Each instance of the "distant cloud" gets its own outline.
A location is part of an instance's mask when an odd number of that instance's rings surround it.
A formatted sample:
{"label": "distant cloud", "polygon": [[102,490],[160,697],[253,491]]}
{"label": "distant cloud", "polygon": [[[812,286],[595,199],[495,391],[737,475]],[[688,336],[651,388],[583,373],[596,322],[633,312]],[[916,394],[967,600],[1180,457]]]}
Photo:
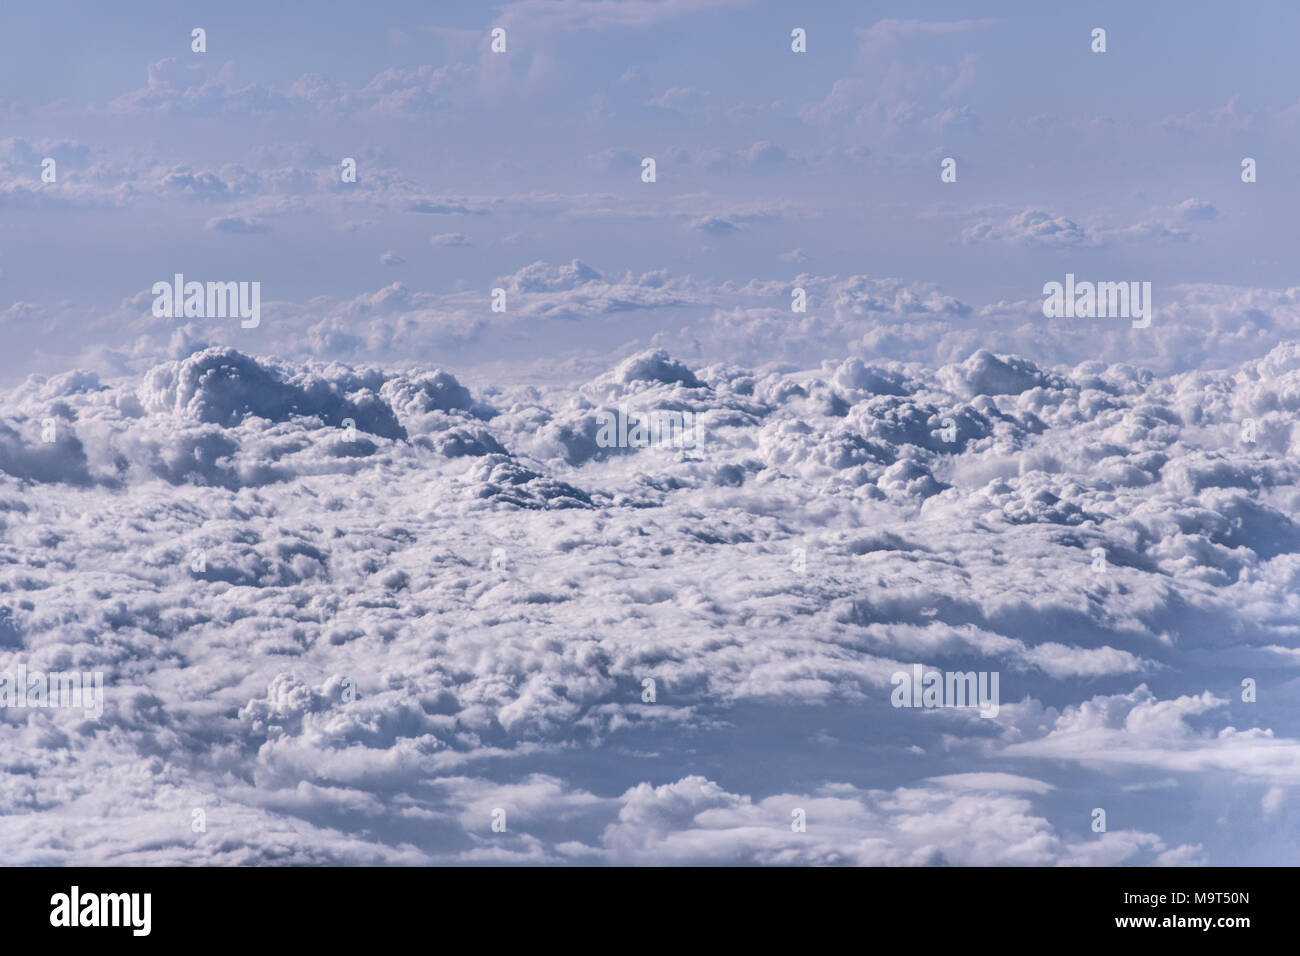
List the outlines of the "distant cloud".
{"label": "distant cloud", "polygon": [[693,105],[699,105],[708,94],[690,88],[674,87],[667,90],[659,96],[648,101],[650,105],[656,106],[665,109],[685,109]]}
{"label": "distant cloud", "polygon": [[572,0],[516,0],[505,5],[495,23],[537,34],[583,30],[646,29],[671,20],[714,10],[743,8],[752,5],[755,0],[624,0],[620,2],[576,2]]}
{"label": "distant cloud", "polygon": [[739,227],[734,223],[724,218],[716,216],[707,216],[694,220],[691,224],[692,229],[716,236],[726,235],[736,231]]}
{"label": "distant cloud", "polygon": [[1175,206],[1176,212],[1180,218],[1189,221],[1209,221],[1219,218],[1220,212],[1215,206],[1205,200],[1197,198],[1190,198]]}
{"label": "distant cloud", "polygon": [[433,236],[429,241],[430,245],[442,247],[467,247],[471,245],[469,237],[461,233],[447,233]]}
{"label": "distant cloud", "polygon": [[271,231],[269,226],[254,217],[240,216],[220,216],[208,220],[205,224],[205,230],[209,231],[243,235],[265,234]]}
{"label": "distant cloud", "polygon": [[1059,248],[1087,244],[1090,240],[1085,230],[1072,220],[1037,209],[1027,209],[1004,220],[982,220],[964,229],[961,236],[964,243],[995,242],[1007,242],[1021,245]]}
{"label": "distant cloud", "polygon": [[972,19],[952,21],[929,21],[887,18],[879,21],[867,28],[858,28],[856,32],[860,42],[865,48],[904,40],[954,36],[986,29],[998,23],[996,19]]}

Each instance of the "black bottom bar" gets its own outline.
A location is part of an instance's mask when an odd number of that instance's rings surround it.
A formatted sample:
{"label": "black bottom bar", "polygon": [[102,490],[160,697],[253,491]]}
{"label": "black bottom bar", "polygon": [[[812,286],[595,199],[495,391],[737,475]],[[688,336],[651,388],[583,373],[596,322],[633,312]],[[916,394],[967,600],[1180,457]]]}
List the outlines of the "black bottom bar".
{"label": "black bottom bar", "polygon": [[350,868],[174,869],[0,869],[8,944],[32,937],[114,938],[128,943],[324,943],[336,946],[430,934],[446,947],[466,938],[490,944],[601,941],[607,944],[718,939],[733,947],[738,939],[815,941],[832,932],[861,940],[901,933],[918,942],[982,944],[1040,934],[1043,939],[1105,939],[1150,945],[1196,938],[1224,946],[1286,932],[1294,872],[1289,869],[872,869],[836,870],[754,869],[354,869]]}

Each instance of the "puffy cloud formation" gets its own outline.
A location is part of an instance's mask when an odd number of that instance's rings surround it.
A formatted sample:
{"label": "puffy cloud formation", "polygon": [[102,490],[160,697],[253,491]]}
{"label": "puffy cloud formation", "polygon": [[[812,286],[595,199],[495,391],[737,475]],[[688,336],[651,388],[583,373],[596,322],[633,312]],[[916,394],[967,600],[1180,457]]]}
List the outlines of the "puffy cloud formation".
{"label": "puffy cloud formation", "polygon": [[[497,378],[570,380],[579,372],[594,374],[650,345],[703,365],[729,362],[759,368],[818,365],[828,355],[871,356],[875,366],[890,362],[967,366],[955,376],[1046,374],[1042,370],[1094,361],[1117,366],[1129,364],[1160,374],[1224,369],[1255,361],[1300,338],[1297,290],[1194,284],[1153,287],[1151,326],[1134,329],[1126,318],[1046,319],[1039,285],[1019,290],[1029,298],[976,304],[945,293],[937,284],[855,274],[842,277],[802,273],[785,280],[712,281],[663,269],[610,275],[579,258],[560,264],[538,260],[491,280],[481,290],[423,291],[397,280],[351,296],[316,296],[305,302],[266,297],[255,334],[225,319],[171,319],[152,315],[153,295],[143,288],[87,326],[83,311],[68,302],[53,308],[21,301],[0,312],[0,329],[31,346],[22,372],[78,366],[106,376],[146,373],[163,358],[180,359],[209,344],[247,351],[251,346],[288,360],[412,365],[417,356],[436,354],[467,369],[490,365]],[[1031,361],[1040,371],[1026,373],[1015,361],[972,358],[979,352]],[[796,290],[803,290],[807,312],[791,311]],[[495,311],[493,289],[501,290],[504,311]],[[968,389],[955,379],[942,382],[945,388]],[[401,266],[402,256],[389,256],[383,261]]]}
{"label": "puffy cloud formation", "polygon": [[[1099,360],[1057,367],[981,349],[938,367],[892,361],[862,351],[810,368],[697,363],[651,347],[566,384],[463,382],[447,369],[286,362],[210,345],[124,378],[77,371],[24,381],[0,405],[0,670],[103,672],[103,716],[72,708],[0,708],[0,840],[15,862],[312,863],[508,862],[922,864],[1183,864],[1273,861],[1300,769],[1294,669],[1300,538],[1294,416],[1300,404],[1300,347],[1290,343],[1230,370],[1161,375]],[[893,707],[893,675],[912,666],[999,675],[998,709]],[[962,315],[962,304],[880,283],[839,289],[844,308]],[[523,270],[510,286],[548,296],[613,294],[600,273],[578,263]],[[700,424],[691,441],[609,441],[608,421],[657,413]],[[1203,809],[1175,816],[1160,810],[1170,798]],[[1091,808],[1107,809],[1109,831],[1092,832]],[[1251,827],[1205,825],[1248,812]]]}
{"label": "puffy cloud formation", "polygon": [[[388,4],[382,16],[257,16],[254,37],[227,3],[200,43],[144,12],[81,18],[37,3],[8,30],[0,141],[0,423],[0,842],[10,862],[345,863],[1293,864],[1300,649],[1295,415],[1300,404],[1300,294],[1291,269],[1300,106],[1249,87],[1293,62],[1288,30],[1242,30],[1236,8],[1202,5],[1172,39],[1213,38],[1215,77],[1241,78],[1239,93],[1206,81],[1204,57],[1130,56],[1133,37],[1167,35],[1162,11],[1132,4],[1101,58],[1071,9],[911,19],[840,1],[797,29],[781,5],[739,0],[512,0],[439,17],[425,4]],[[1042,288],[1072,274],[1082,283],[1150,283],[1146,316],[1045,316]],[[155,286],[184,279],[257,288],[257,317],[220,315],[155,316]],[[12,705],[8,674],[103,674],[104,700],[67,708]],[[971,677],[986,706],[927,707],[927,688],[894,686],[916,666]],[[955,676],[937,702],[966,696]]]}

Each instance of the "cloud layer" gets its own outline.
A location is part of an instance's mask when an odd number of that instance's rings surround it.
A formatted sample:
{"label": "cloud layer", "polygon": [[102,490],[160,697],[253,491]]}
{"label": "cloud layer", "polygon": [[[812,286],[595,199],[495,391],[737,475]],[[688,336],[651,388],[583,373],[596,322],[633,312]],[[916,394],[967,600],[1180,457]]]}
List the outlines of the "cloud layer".
{"label": "cloud layer", "polygon": [[[573,386],[467,388],[449,371],[284,363],[213,346],[121,380],[80,372],[30,380],[9,394],[0,426],[0,591],[7,614],[0,668],[103,670],[108,687],[101,721],[63,710],[4,710],[6,849],[26,862],[381,862],[1152,863],[1250,859],[1139,814],[1125,822],[1124,786],[1172,774],[1179,789],[1253,788],[1276,809],[1295,782],[1300,745],[1280,704],[1290,700],[1297,552],[1294,410],[1300,350],[1285,345],[1233,372],[1154,376],[1121,364],[1052,368],[984,350],[935,369],[852,357],[803,372],[691,365],[650,349]],[[920,711],[890,707],[891,674],[914,665],[1001,673],[1002,708],[992,721],[971,710]],[[705,438],[697,449],[607,447],[596,440],[602,413],[624,409],[698,414]],[[516,277],[515,286],[561,290],[590,282],[577,266],[568,277]],[[1250,676],[1270,703],[1232,704]],[[755,777],[735,761],[757,746],[767,769]],[[1092,834],[1088,811],[1110,805],[1110,831]],[[190,831],[192,809],[206,809],[207,833]],[[491,831],[495,809],[507,811],[506,833]]]}

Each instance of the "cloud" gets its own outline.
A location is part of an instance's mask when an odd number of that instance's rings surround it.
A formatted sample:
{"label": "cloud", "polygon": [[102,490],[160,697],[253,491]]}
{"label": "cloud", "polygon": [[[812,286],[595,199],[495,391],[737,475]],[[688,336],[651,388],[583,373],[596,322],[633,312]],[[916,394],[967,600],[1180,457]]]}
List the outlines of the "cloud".
{"label": "cloud", "polygon": [[1052,248],[1056,249],[1100,247],[1118,242],[1147,247],[1164,242],[1185,243],[1194,237],[1176,221],[1207,221],[1218,216],[1213,206],[1190,200],[1172,209],[1173,217],[1157,216],[1125,226],[1102,224],[1081,225],[1074,220],[1038,209],[1025,209],[1004,219],[982,218],[962,230],[961,239],[965,244],[1006,243],[1031,248]]}
{"label": "cloud", "polygon": [[[1242,112],[1238,107],[1240,96],[1234,94],[1223,106],[1202,110],[1194,110],[1184,114],[1163,117],[1158,124],[1165,129],[1183,133],[1193,133],[1208,130],[1241,130],[1253,128],[1259,120],[1254,112]],[[1286,110],[1278,115],[1284,118]]]}
{"label": "cloud", "polygon": [[[866,353],[809,368],[690,362],[661,347],[636,350],[573,383],[539,377],[527,385],[437,368],[280,361],[213,345],[119,379],[78,371],[29,379],[5,396],[0,424],[0,519],[8,546],[39,558],[0,569],[0,670],[73,660],[106,673],[103,724],[66,712],[7,712],[0,729],[6,752],[40,770],[10,783],[16,818],[0,835],[18,860],[63,859],[69,840],[97,861],[267,861],[272,839],[282,860],[325,862],[1192,865],[1230,856],[1177,822],[1092,836],[1067,795],[1086,785],[1098,804],[1136,784],[1204,779],[1205,796],[1248,783],[1269,827],[1286,825],[1280,797],[1300,769],[1282,705],[1246,725],[1219,688],[1235,688],[1246,661],[1291,667],[1292,598],[1300,532],[1284,513],[1300,477],[1287,459],[1300,365],[1292,345],[1231,371],[1157,376],[1122,363],[1045,368],[1016,355],[977,351],[945,366],[894,362]],[[579,260],[533,264],[504,279],[511,296],[586,307],[674,287],[666,275],[611,278]],[[912,664],[1000,674],[1001,711],[992,721],[962,708],[892,708],[889,675]],[[894,281],[803,277],[825,309],[944,321],[963,306]],[[623,407],[699,414],[705,439],[695,456],[671,447],[607,448],[595,441],[598,412]],[[364,322],[437,313],[427,296],[395,283],[363,298],[313,305],[359,336]],[[68,806],[121,801],[121,780],[161,746],[178,769],[172,782],[120,807],[118,827],[69,820]],[[701,757],[729,766],[761,739],[770,783],[741,790],[693,773]],[[187,828],[189,807],[207,806],[222,835],[157,842],[159,825]],[[888,754],[866,788],[848,739]],[[1245,412],[1260,416],[1255,446],[1238,439]],[[489,837],[493,809],[510,814],[508,835]],[[655,751],[662,776],[647,780],[641,750]],[[819,779],[789,770],[818,752]],[[214,713],[230,746],[210,748]],[[657,681],[657,702],[641,701],[644,678]],[[1146,681],[1182,688],[1157,697]]]}
{"label": "cloud", "polygon": [[[1222,166],[1224,133],[1246,132],[1254,155],[1288,154],[1300,110],[1206,101],[1192,85],[1134,83],[1126,71],[1063,79],[1065,109],[1035,104],[1025,22],[868,17],[839,38],[813,23],[806,57],[750,2],[522,0],[447,25],[400,17],[338,64],[318,55],[348,38],[316,23],[310,50],[268,21],[275,61],[188,55],[183,41],[132,78],[63,68],[58,103],[39,82],[6,91],[0,206],[16,242],[4,246],[0,415],[0,670],[82,668],[104,674],[105,712],[0,706],[0,845],[10,862],[196,865],[662,864],[851,865],[1278,865],[1293,845],[1300,563],[1300,294],[1284,274],[1288,178],[1265,176],[1270,198],[1239,231],[1238,155]],[[153,316],[150,284],[174,275],[263,280],[262,322]],[[1070,272],[1080,281],[1152,281],[1153,322],[1043,316],[1041,288]],[[891,675],[914,666],[997,678],[997,717],[964,707],[893,707]],[[637,441],[610,420],[694,423],[698,443]],[[129,64],[140,26],[124,13],[95,34],[110,60]],[[71,53],[15,46],[17,76],[57,71]],[[673,55],[693,35],[740,38],[722,59]],[[1222,76],[1249,75],[1260,45],[1225,43]],[[1035,22],[1086,58],[1086,34],[1049,18]],[[938,183],[944,156],[962,157],[962,187]],[[1203,281],[1248,262],[1253,285]],[[638,181],[645,155],[659,162],[659,185]],[[1091,832],[1091,807],[1107,808],[1111,832]],[[509,32],[507,56],[489,49],[494,26]],[[416,268],[439,249],[456,270]]]}
{"label": "cloud", "polygon": [[918,20],[886,18],[878,21],[869,28],[858,28],[856,32],[861,46],[868,47],[892,44],[911,39],[929,39],[961,35],[987,29],[995,25],[998,21],[991,19],[976,19],[952,21],[922,21]]}
{"label": "cloud", "polygon": [[438,247],[466,247],[471,245],[470,239],[465,235],[461,233],[446,233],[435,235],[429,239],[430,245]]}
{"label": "cloud", "polygon": [[660,95],[647,101],[649,105],[663,109],[688,113],[703,108],[707,101],[709,95],[707,91],[702,91],[690,88],[672,87]]}
{"label": "cloud", "polygon": [[931,778],[930,782],[946,787],[959,790],[992,791],[1021,791],[1044,794],[1054,790],[1052,785],[1041,781],[1005,773],[991,772],[985,773],[951,774]]}
{"label": "cloud", "polygon": [[270,228],[265,223],[255,217],[243,216],[220,216],[208,220],[205,224],[205,230],[240,235],[253,235],[270,233]]}
{"label": "cloud", "polygon": [[915,136],[918,143],[979,130],[982,121],[970,102],[970,91],[976,83],[978,58],[964,43],[961,51],[945,53],[944,39],[960,37],[991,27],[996,20],[974,20],[938,22],[886,18],[867,28],[857,28],[859,56],[850,73],[836,80],[821,100],[796,107],[798,117],[811,126],[835,129],[851,125],[898,146]]}
{"label": "cloud", "polygon": [[[1169,851],[1157,836],[1130,831],[1110,833],[1099,843],[1071,842],[1054,833],[1047,821],[1034,815],[1028,800],[996,793],[1005,786],[969,787],[981,794],[919,788],[864,792],[847,785],[828,785],[813,794],[784,794],[756,800],[729,792],[703,777],[693,776],[657,788],[644,784],[625,794],[617,822],[606,828],[600,840],[615,862],[671,864],[888,865],[967,865],[976,860],[999,865],[1096,865]],[[792,832],[791,816],[801,810],[805,815],[807,832]]]}
{"label": "cloud", "polygon": [[225,115],[347,114],[352,113],[393,116],[426,113],[465,102],[473,85],[474,70],[467,64],[422,65],[410,68],[388,67],[360,87],[330,81],[316,73],[303,74],[283,89],[254,83],[236,86],[234,64],[227,61],[213,74],[206,74],[199,64],[180,65],[175,58],[165,58],[147,66],[147,86],[117,96],[103,109],[107,115],[128,118],[157,114],[175,117],[211,117]]}
{"label": "cloud", "polygon": [[575,0],[517,0],[503,8],[495,24],[539,35],[558,32],[647,29],[669,21],[714,10],[740,9],[750,5],[752,0],[624,0],[597,0],[593,3]]}
{"label": "cloud", "polygon": [[1220,211],[1208,201],[1194,197],[1186,200],[1176,206],[1175,211],[1180,218],[1189,221],[1211,221],[1220,217]]}
{"label": "cloud", "polygon": [[714,216],[706,216],[691,222],[691,228],[715,236],[726,235],[735,231],[740,227],[726,219]]}
{"label": "cloud", "polygon": [[963,230],[961,236],[963,243],[1006,242],[1020,245],[1053,248],[1063,248],[1088,244],[1092,241],[1086,232],[1073,220],[1037,209],[1026,209],[1004,220],[981,220]]}
{"label": "cloud", "polygon": [[1242,730],[1229,726],[1212,735],[1195,731],[1190,720],[1229,703],[1208,692],[1159,701],[1143,683],[1129,694],[1096,697],[1079,705],[1065,708],[1042,735],[1006,747],[1008,756],[1065,759],[1096,765],[1138,765],[1164,772],[1230,771],[1236,776],[1290,784],[1300,777],[1300,740],[1282,739],[1259,727]]}

